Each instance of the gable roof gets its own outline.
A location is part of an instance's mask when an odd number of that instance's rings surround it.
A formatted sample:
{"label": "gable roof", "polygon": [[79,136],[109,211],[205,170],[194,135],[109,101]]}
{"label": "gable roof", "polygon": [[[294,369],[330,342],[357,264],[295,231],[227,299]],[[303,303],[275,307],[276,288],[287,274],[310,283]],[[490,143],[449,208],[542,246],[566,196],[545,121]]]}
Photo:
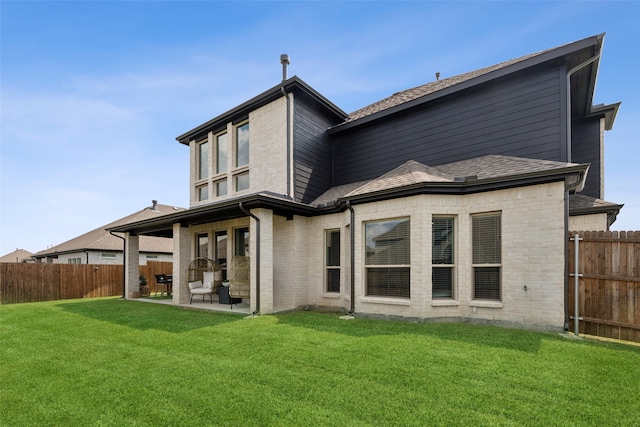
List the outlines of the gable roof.
{"label": "gable roof", "polygon": [[[33,255],[34,258],[42,258],[48,256],[70,253],[89,250],[100,251],[122,251],[123,247],[122,239],[110,234],[106,229],[148,219],[155,218],[177,212],[183,211],[186,209],[154,203],[154,205],[141,210],[104,226],[95,229],[63,243],[44,250],[40,251]],[[155,237],[141,236],[139,244],[140,252],[167,253],[173,253],[173,244],[171,239]]]}
{"label": "gable roof", "polygon": [[283,97],[283,91],[287,93],[292,92],[306,96],[336,118],[336,122],[340,122],[344,120],[348,117],[347,113],[342,110],[310,86],[297,76],[294,76],[256,96],[234,108],[200,125],[177,137],[176,140],[183,144],[188,145],[190,140],[203,138],[210,131],[217,131],[220,127],[225,126],[229,122],[234,122],[245,119],[250,112],[267,104],[279,98]]}
{"label": "gable roof", "polygon": [[[330,132],[335,132],[365,123],[465,89],[533,66],[567,57],[573,55],[573,61],[566,61],[569,67],[589,56],[600,51],[603,41],[604,33],[553,48],[526,55],[473,71],[431,82],[409,89],[400,91],[388,97],[353,112],[349,116],[347,120],[331,128]],[[591,114],[606,113],[611,127],[617,109],[620,103],[602,107],[602,111],[592,108],[592,100],[595,87],[595,77],[599,63],[599,59],[592,64],[593,71],[583,71],[591,76],[583,83],[581,78],[579,83],[584,85],[584,90],[586,94],[580,103],[585,104],[586,113]]]}
{"label": "gable roof", "polygon": [[31,257],[33,254],[27,250],[21,249],[17,249],[10,253],[0,257],[0,263],[20,263],[29,261],[33,261]]}

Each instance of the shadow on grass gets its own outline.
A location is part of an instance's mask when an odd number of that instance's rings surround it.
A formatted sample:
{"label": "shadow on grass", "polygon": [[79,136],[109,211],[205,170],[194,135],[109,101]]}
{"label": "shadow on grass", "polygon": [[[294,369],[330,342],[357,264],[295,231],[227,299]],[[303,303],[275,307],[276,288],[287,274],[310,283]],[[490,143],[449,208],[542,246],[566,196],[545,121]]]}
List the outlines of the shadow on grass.
{"label": "shadow on grass", "polygon": [[311,328],[315,330],[364,338],[372,336],[405,334],[419,336],[427,336],[449,341],[462,342],[475,345],[514,350],[530,353],[538,353],[543,339],[562,339],[550,333],[537,332],[458,322],[407,322],[395,320],[364,319],[360,318],[349,320],[340,319],[339,315],[313,312],[292,312],[281,315],[276,315],[279,323],[297,327]]}
{"label": "shadow on grass", "polygon": [[68,302],[61,302],[55,305],[66,312],[72,313],[96,320],[112,323],[139,330],[156,330],[174,333],[180,333],[237,321],[242,319],[241,315],[234,314],[218,313],[194,310],[187,310],[183,308],[170,305],[154,304],[146,304],[134,301],[109,298],[105,299],[87,300]]}

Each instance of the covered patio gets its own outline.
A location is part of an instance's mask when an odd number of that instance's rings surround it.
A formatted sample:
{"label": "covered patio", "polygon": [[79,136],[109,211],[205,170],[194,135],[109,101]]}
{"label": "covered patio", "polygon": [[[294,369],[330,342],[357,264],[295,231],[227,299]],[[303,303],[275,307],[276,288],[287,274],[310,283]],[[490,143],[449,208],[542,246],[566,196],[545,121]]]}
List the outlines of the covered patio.
{"label": "covered patio", "polygon": [[172,298],[159,299],[153,298],[139,298],[135,300],[142,302],[169,305],[176,305],[188,309],[194,309],[215,312],[229,313],[245,315],[252,315],[250,301],[244,301],[241,303],[231,305],[227,304],[220,304],[215,298],[212,303],[208,299],[203,301],[199,298],[194,300],[191,304],[187,303],[183,304],[175,304]]}

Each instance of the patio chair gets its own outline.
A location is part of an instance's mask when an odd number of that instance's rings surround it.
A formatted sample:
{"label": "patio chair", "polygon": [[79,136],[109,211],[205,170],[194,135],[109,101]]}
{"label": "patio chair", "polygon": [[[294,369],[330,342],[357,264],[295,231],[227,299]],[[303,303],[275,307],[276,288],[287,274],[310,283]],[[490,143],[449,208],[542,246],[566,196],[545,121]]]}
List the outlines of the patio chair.
{"label": "patio chair", "polygon": [[233,306],[233,299],[250,298],[250,261],[249,257],[243,256],[234,256],[231,260],[229,286],[229,296],[231,299],[231,309]]}
{"label": "patio chair", "polygon": [[189,280],[188,284],[190,293],[190,304],[192,303],[194,295],[202,295],[204,301],[206,295],[209,295],[210,301],[212,303],[212,297],[214,293],[216,293],[222,282],[222,272],[221,267],[208,258],[199,257],[194,259],[190,264],[189,271]]}
{"label": "patio chair", "polygon": [[168,295],[168,282],[166,276],[167,275],[161,274],[159,275],[155,275],[156,282],[155,293],[155,297],[157,297],[157,294],[159,290],[160,292],[160,297],[162,298],[164,293],[167,293],[167,297]]}

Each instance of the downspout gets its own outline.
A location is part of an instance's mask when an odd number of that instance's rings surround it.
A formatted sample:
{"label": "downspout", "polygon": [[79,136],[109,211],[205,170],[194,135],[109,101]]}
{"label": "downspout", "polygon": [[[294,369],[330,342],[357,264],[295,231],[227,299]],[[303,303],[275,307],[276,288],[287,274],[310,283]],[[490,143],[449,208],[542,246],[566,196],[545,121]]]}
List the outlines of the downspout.
{"label": "downspout", "polygon": [[109,233],[113,236],[119,238],[123,240],[123,286],[123,293],[121,298],[119,299],[124,300],[126,299],[126,270],[125,272],[126,264],[126,240],[124,237],[116,235],[110,229]]}
{"label": "downspout", "polygon": [[351,316],[355,311],[355,245],[355,214],[350,202],[351,201],[346,201],[346,206],[350,213],[350,295],[351,305],[349,313]]}
{"label": "downspout", "polygon": [[89,252],[85,250],[86,251],[82,251],[86,254],[86,263],[88,266],[89,262]]}
{"label": "downspout", "polygon": [[[567,157],[566,162],[571,164],[572,158],[572,131],[571,86],[571,76],[576,72],[599,59],[602,51],[598,48],[596,54],[587,60],[569,70],[566,75],[566,139]],[[568,317],[569,303],[568,299],[569,291],[568,267],[569,261],[569,225],[569,189],[565,189],[565,231],[564,236],[565,244],[565,273],[564,277],[565,287],[564,291],[565,311],[565,330],[569,330],[569,321]]]}
{"label": "downspout", "polygon": [[252,214],[249,210],[245,209],[241,201],[239,204],[239,209],[244,213],[252,218],[256,221],[256,286],[256,310],[252,313],[255,315],[259,314],[260,308],[260,219],[256,215]]}

